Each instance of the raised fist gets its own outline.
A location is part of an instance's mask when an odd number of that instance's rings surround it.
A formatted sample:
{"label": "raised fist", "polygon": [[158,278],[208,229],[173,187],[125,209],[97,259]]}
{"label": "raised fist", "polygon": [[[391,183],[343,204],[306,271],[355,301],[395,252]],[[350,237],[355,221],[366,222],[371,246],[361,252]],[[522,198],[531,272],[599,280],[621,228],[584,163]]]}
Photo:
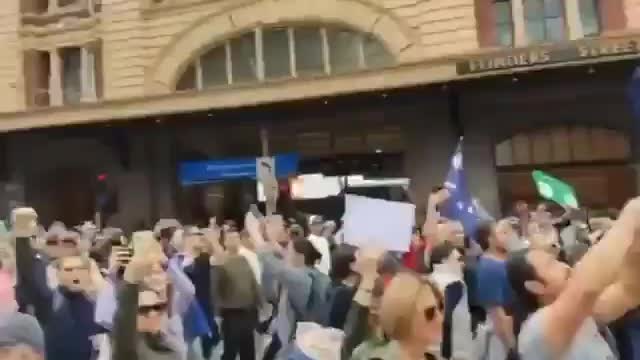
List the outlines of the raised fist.
{"label": "raised fist", "polygon": [[13,232],[16,238],[29,238],[36,235],[38,231],[38,227],[37,220],[38,216],[36,212],[33,208],[28,208],[17,208],[12,211]]}
{"label": "raised fist", "polygon": [[433,204],[438,205],[439,205],[445,202],[449,199],[451,195],[449,190],[445,188],[443,188],[439,190],[431,193],[429,199],[429,203],[433,202]]}
{"label": "raised fist", "polygon": [[141,284],[147,276],[151,275],[155,264],[159,262],[156,256],[134,255],[130,260],[129,264],[126,266],[123,278],[127,282],[133,284]]}

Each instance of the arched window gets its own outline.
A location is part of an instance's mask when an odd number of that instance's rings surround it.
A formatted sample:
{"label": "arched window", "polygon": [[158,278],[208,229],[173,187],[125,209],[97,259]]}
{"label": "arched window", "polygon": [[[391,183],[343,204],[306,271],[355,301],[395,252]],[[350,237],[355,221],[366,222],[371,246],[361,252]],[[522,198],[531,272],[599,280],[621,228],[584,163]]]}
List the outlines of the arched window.
{"label": "arched window", "polygon": [[577,127],[557,127],[554,128],[518,134],[496,145],[495,150],[496,165],[500,167],[519,165],[557,164],[583,162],[606,161],[623,161],[630,158],[630,138],[625,134],[614,130],[599,128]]}
{"label": "arched window", "polygon": [[219,86],[257,82],[289,78],[297,78],[332,75],[390,66],[394,63],[394,59],[382,42],[372,35],[341,27],[325,26],[277,26],[279,27],[258,28],[218,44],[198,57],[190,64],[177,82],[176,90],[184,90],[201,89]]}

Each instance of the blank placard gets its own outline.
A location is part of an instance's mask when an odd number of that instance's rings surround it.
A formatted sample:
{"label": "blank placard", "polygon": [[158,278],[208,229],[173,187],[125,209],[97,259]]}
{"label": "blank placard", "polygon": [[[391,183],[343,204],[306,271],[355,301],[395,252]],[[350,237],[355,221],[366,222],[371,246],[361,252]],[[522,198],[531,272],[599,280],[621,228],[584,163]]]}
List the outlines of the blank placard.
{"label": "blank placard", "polygon": [[374,247],[390,251],[400,251],[405,252],[409,250],[415,219],[415,205],[407,203],[389,201],[353,195],[345,195],[344,236],[345,242],[358,247]]}

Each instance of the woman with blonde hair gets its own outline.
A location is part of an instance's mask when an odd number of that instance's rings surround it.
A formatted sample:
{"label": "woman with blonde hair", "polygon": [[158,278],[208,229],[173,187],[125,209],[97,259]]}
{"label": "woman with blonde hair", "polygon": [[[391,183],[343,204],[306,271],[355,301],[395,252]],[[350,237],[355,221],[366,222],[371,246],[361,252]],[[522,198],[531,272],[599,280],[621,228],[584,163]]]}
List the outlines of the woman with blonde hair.
{"label": "woman with blonde hair", "polygon": [[415,274],[407,272],[401,272],[396,275],[385,290],[379,310],[379,320],[385,334],[396,343],[397,351],[393,358],[399,360],[434,360],[439,359],[437,355],[426,353],[427,349],[438,349],[442,340],[443,318],[443,302],[442,295],[434,285],[427,281],[423,280]]}

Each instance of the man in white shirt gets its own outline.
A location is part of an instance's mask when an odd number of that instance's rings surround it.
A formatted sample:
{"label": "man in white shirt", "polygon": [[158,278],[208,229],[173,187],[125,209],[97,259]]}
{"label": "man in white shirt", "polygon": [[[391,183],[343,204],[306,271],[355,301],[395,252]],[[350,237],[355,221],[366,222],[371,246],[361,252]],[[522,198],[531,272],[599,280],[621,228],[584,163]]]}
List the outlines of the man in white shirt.
{"label": "man in white shirt", "polygon": [[329,242],[322,234],[324,226],[324,221],[321,216],[310,216],[309,224],[310,232],[308,239],[322,256],[321,260],[315,267],[320,271],[328,276],[331,268],[330,247]]}

